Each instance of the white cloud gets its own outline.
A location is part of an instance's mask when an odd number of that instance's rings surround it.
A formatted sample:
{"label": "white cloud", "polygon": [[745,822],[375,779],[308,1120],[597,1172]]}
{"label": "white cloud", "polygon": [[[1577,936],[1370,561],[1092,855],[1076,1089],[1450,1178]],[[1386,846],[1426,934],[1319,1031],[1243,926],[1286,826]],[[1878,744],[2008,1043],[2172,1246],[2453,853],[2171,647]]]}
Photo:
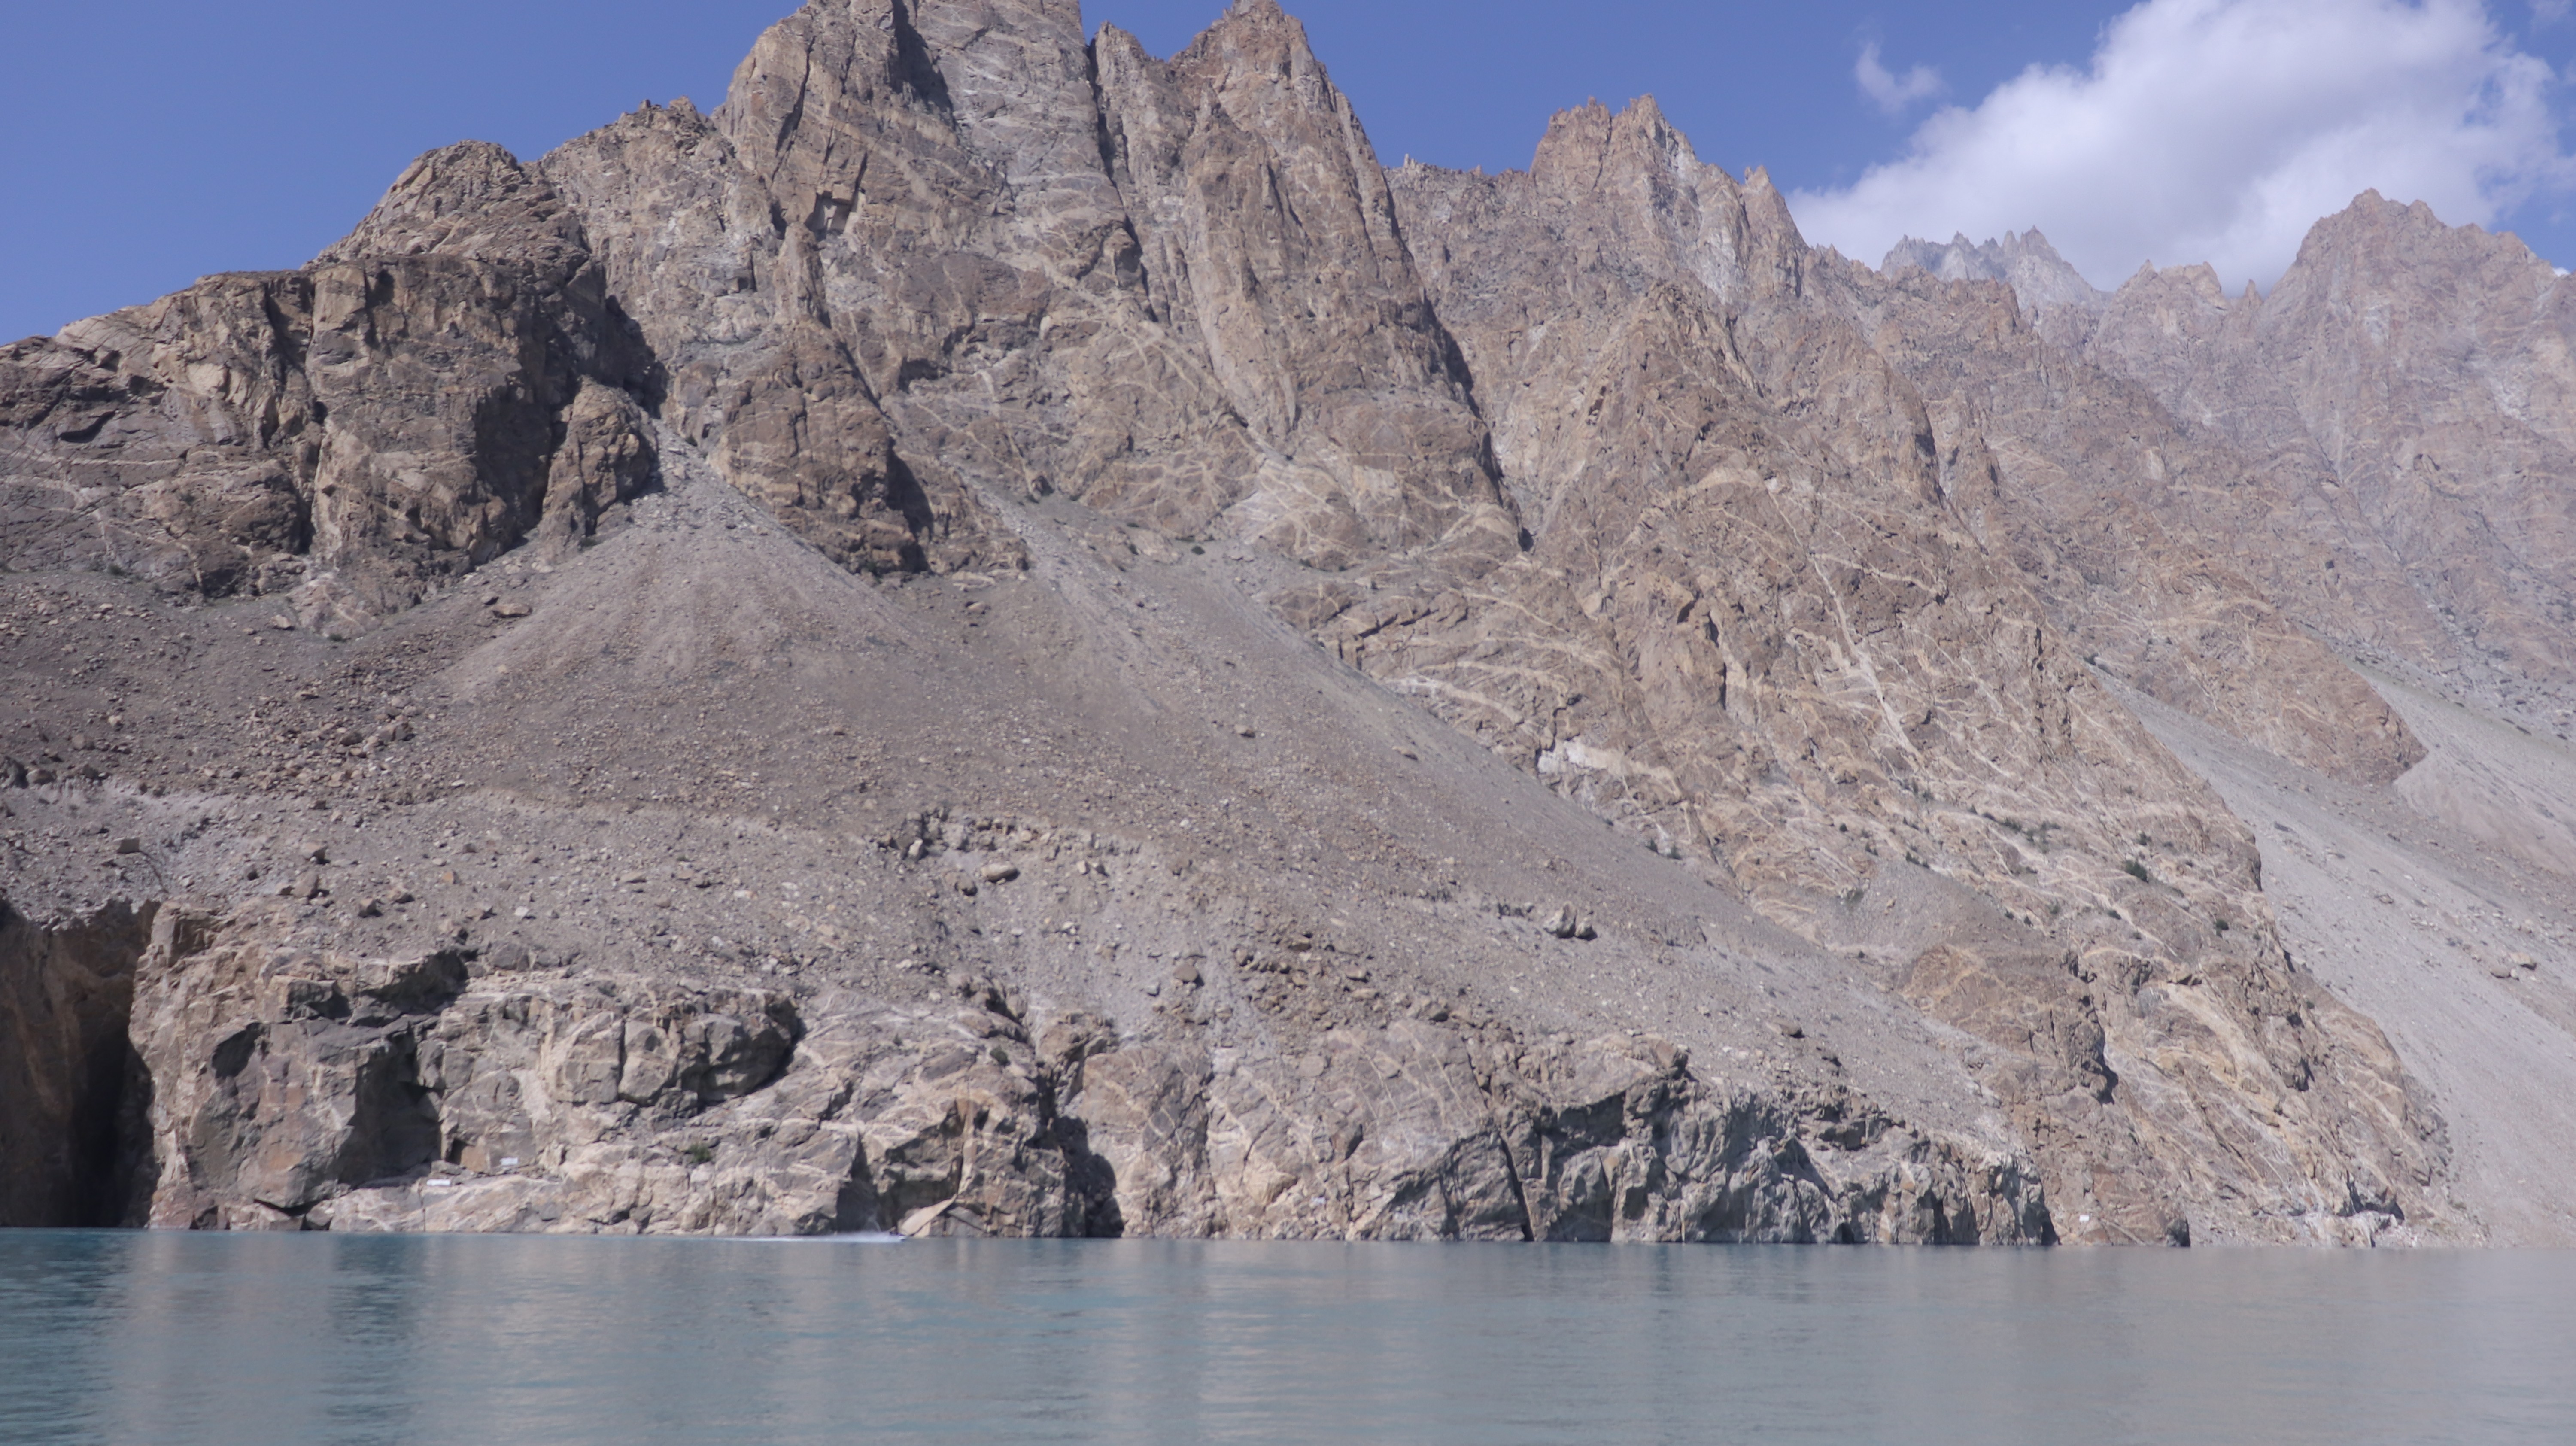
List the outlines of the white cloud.
{"label": "white cloud", "polygon": [[2250,278],[2268,287],[2288,265],[2309,226],[2371,187],[2395,199],[2426,201],[2445,222],[2487,224],[2536,191],[2564,189],[2576,171],[2559,147],[2548,64],[2510,46],[2474,0],[2147,0],[2109,24],[2088,69],[2032,67],[1971,107],[1943,106],[1915,131],[1907,153],[1842,190],[1791,196],[1804,234],[1874,264],[1900,236],[1984,238],[2036,225],[2095,284],[2115,285],[2140,264],[2212,263],[2232,288]]}
{"label": "white cloud", "polygon": [[1862,92],[1884,113],[1890,116],[1900,115],[1918,101],[1934,97],[1944,88],[1937,70],[1917,63],[1901,77],[1890,72],[1882,62],[1879,44],[1874,41],[1864,46],[1855,66],[1855,78]]}

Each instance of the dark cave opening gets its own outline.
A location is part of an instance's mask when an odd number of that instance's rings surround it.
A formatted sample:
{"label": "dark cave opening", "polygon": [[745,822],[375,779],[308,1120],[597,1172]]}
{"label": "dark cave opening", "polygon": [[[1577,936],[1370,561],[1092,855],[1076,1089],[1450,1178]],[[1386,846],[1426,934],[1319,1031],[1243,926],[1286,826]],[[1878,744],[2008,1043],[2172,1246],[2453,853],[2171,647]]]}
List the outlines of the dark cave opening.
{"label": "dark cave opening", "polygon": [[140,1204],[149,1198],[152,1155],[147,1141],[151,1082],[128,1035],[136,969],[149,945],[156,906],[113,903],[83,917],[41,925],[0,900],[0,1227],[108,1227],[139,1224]]}

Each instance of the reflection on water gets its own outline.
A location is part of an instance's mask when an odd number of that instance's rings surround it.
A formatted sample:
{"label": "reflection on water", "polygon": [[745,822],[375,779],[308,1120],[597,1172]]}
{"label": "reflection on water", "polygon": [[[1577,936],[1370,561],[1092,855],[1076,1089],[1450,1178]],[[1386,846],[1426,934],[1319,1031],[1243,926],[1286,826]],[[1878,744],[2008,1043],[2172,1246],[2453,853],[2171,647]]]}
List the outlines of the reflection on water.
{"label": "reflection on water", "polygon": [[1272,1245],[1175,1242],[775,1242],[0,1232],[0,1441],[209,1443],[1061,1441],[1110,1442],[2576,1442],[2576,1253],[2054,1252],[1685,1247]]}

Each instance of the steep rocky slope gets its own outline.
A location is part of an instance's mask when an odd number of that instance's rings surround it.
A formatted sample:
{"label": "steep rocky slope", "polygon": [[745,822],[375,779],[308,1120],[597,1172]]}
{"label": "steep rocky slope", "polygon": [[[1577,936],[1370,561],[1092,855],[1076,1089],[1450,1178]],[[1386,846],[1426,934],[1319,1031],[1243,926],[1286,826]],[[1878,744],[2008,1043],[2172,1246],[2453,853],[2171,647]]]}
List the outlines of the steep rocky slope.
{"label": "steep rocky slope", "polygon": [[1649,103],[1558,116],[1526,174],[1385,170],[1293,19],[1247,0],[1167,62],[1059,0],[816,0],[763,36],[719,110],[651,105],[530,164],[473,143],[423,157],[349,237],[297,272],[231,277],[0,352],[0,663],[14,683],[1,991],[51,1140],[10,1218],[256,1227],[2040,1241],[2479,1239],[2491,1226],[2429,1093],[2381,1032],[2283,944],[2253,833],[2119,689],[2163,700],[2276,761],[2371,790],[2418,777],[2423,742],[2320,638],[2349,639],[2263,548],[2312,514],[2223,477],[2254,444],[2179,400],[2205,365],[2122,359],[2135,301],[2072,289],[2035,236],[1872,271],[1806,245],[1769,182],[1704,167]]}
{"label": "steep rocky slope", "polygon": [[[137,708],[99,738],[52,748],[103,782],[40,781],[9,795],[14,887],[65,904],[144,891],[163,901],[130,978],[146,1166],[132,1217],[175,1225],[776,1231],[846,1228],[1679,1238],[2033,1240],[2052,1234],[2039,1182],[1940,1031],[1842,965],[1335,665],[1271,618],[1256,590],[1292,563],[1178,552],[1060,501],[1010,515],[1033,563],[1022,581],[966,574],[873,585],[839,571],[677,446],[628,525],[549,572],[517,555],[477,572],[477,590],[424,605],[345,645],[271,626],[265,603],[176,607],[95,573],[70,580],[134,636],[196,640],[190,699],[149,698],[131,648],[86,677],[23,644],[12,672],[71,704],[92,684]],[[56,583],[11,577],[12,618],[66,610]]]}
{"label": "steep rocky slope", "polygon": [[2067,320],[2062,303],[2031,316],[2003,285],[1936,283],[1919,270],[1892,267],[1885,277],[1834,257],[1819,264],[1815,294],[1853,319],[1925,398],[1947,466],[1944,493],[1981,541],[2014,561],[2093,664],[2152,697],[2207,718],[2283,757],[2357,780],[2388,782],[2422,756],[2400,719],[2263,584],[2281,556],[2265,546],[2297,524],[2277,517],[2271,491],[2244,485],[2250,466],[2237,449],[2184,428],[2147,389],[2052,340],[2051,316]]}
{"label": "steep rocky slope", "polygon": [[2431,756],[2394,789],[2368,789],[2307,773],[2148,702],[2139,705],[2163,739],[2208,775],[2239,815],[2255,825],[2285,941],[2341,998],[2386,1024],[2391,1046],[2448,1122],[2454,1171],[2495,1241],[2518,1244],[2560,1243],[2576,1228],[2561,1163],[2576,1152],[2576,1053],[2567,1043],[2576,1018],[2576,975],[2565,967],[2572,939],[2567,900],[2564,832],[2531,805],[2562,799],[2576,778],[2566,747],[2427,695],[2384,673],[2374,680],[2426,740]]}
{"label": "steep rocky slope", "polygon": [[2276,463],[2271,489],[2306,515],[2266,580],[2275,596],[2324,635],[2420,669],[2528,722],[2563,733],[2569,713],[2570,497],[2564,486],[2576,433],[2576,375],[2569,372],[2570,294],[2554,270],[2511,237],[2442,225],[2424,205],[2400,206],[2371,193],[2317,226],[2271,296],[2217,297],[2204,270],[2141,274],[2111,300],[2091,352],[2146,384],[2180,416]]}
{"label": "steep rocky slope", "polygon": [[[1875,275],[1847,265],[1846,274],[1896,340],[1893,354],[1928,353],[1908,374],[1961,386],[2006,483],[2020,491],[2083,494],[2082,534],[2121,508],[2146,513],[2165,536],[2221,562],[2296,630],[2557,734],[2571,715],[2564,653],[2569,622],[2566,488],[2571,411],[2563,279],[2512,236],[2442,225],[2426,206],[2391,203],[2372,191],[2314,228],[2272,294],[2226,295],[2206,265],[2143,269],[2113,293],[2080,298],[2043,240],[1898,246]],[[2410,744],[2348,761],[2265,737],[2270,750],[2358,777],[2392,775],[2418,757]],[[2155,677],[2152,663],[2130,681],[2170,703],[2215,717]]]}
{"label": "steep rocky slope", "polygon": [[[1411,234],[1439,261],[1435,294],[1494,404],[1500,454],[1542,522],[1530,556],[1485,581],[1497,600],[1431,626],[1370,608],[1351,646],[1373,672],[1441,684],[1433,705],[1487,730],[1511,723],[1569,785],[1610,812],[1667,810],[1767,911],[1818,938],[1893,957],[1893,980],[1928,1010],[2022,1056],[2006,1100],[2080,1213],[2140,1230],[2151,1201],[2217,1195],[2221,1178],[2332,1178],[2354,1197],[2384,1198],[2386,1176],[2339,1175],[2358,1135],[2374,1136],[2375,1171],[2407,1157],[2422,1134],[2360,1024],[2304,988],[2273,939],[2242,826],[2099,688],[2024,575],[1972,537],[1945,477],[1939,435],[1919,396],[1833,307],[1775,191],[1700,165],[1648,102],[1615,117],[1598,108],[1559,117],[1529,174],[1489,178],[1414,170],[1399,178]],[[1484,683],[1495,672],[1571,677],[1583,702],[1495,717],[1518,699]],[[2299,1094],[2310,1070],[2335,1076],[2320,1098],[2288,1103],[2254,1149],[2224,1122]],[[1879,923],[1891,899],[1920,892],[1952,902],[1944,925]],[[2314,676],[2368,692],[2328,655],[2299,637],[2292,658]],[[1573,639],[1592,644],[1588,679],[1562,659]],[[2242,669],[2245,686],[2271,690],[2299,680]]]}
{"label": "steep rocky slope", "polygon": [[220,275],[151,305],[75,324],[54,340],[23,342],[0,353],[11,438],[4,502],[10,567],[102,566],[211,596],[296,590],[298,617],[312,626],[350,626],[416,601],[443,581],[526,540],[561,547],[586,535],[598,512],[640,489],[653,471],[635,396],[654,393],[653,362],[622,318],[561,199],[497,147],[470,143],[421,159],[356,232],[296,273]]}

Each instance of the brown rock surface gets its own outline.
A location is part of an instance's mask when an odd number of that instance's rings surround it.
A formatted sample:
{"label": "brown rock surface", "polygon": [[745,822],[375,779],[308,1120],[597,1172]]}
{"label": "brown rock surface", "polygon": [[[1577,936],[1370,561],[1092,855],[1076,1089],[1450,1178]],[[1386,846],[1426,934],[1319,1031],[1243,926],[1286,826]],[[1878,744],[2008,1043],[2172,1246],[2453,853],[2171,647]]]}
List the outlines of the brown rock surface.
{"label": "brown rock surface", "polygon": [[[2054,1228],[2030,1168],[1912,1012],[1288,636],[1230,567],[1182,552],[1151,563],[1090,512],[1059,501],[1023,512],[1031,575],[870,585],[822,562],[679,445],[662,448],[666,490],[637,499],[633,524],[541,572],[531,552],[345,646],[264,626],[208,634],[198,701],[125,719],[106,781],[11,792],[17,887],[51,900],[151,890],[205,925],[143,957],[131,1033],[146,1070],[159,1219],[249,1227],[1197,1232],[1271,1236],[2033,1240]],[[690,1084],[696,1019],[766,1017],[793,1009],[785,1070],[739,1094]],[[1600,928],[1558,939],[1512,900],[1572,895]],[[208,611],[148,604],[115,615],[158,636],[198,636]],[[1780,1008],[1818,1021],[1791,1050],[1769,1028]],[[202,707],[259,715],[249,728],[196,732]],[[138,850],[48,848],[93,826]],[[1507,836],[1510,854],[1462,861],[1436,852]],[[496,623],[484,598],[529,599],[525,622]],[[356,731],[360,695],[400,725]],[[1757,984],[1792,956],[1818,966]]]}
{"label": "brown rock surface", "polygon": [[[2090,314],[2099,312],[2106,298],[2057,253],[2045,236],[2035,229],[2022,233],[2008,233],[2000,239],[1973,244],[1963,233],[1944,245],[1909,238],[1892,248],[1878,269],[1887,275],[1912,266],[1945,281],[1986,280],[2007,283],[2025,310],[2068,327],[2089,330]],[[2058,317],[2061,308],[2077,314]]]}

